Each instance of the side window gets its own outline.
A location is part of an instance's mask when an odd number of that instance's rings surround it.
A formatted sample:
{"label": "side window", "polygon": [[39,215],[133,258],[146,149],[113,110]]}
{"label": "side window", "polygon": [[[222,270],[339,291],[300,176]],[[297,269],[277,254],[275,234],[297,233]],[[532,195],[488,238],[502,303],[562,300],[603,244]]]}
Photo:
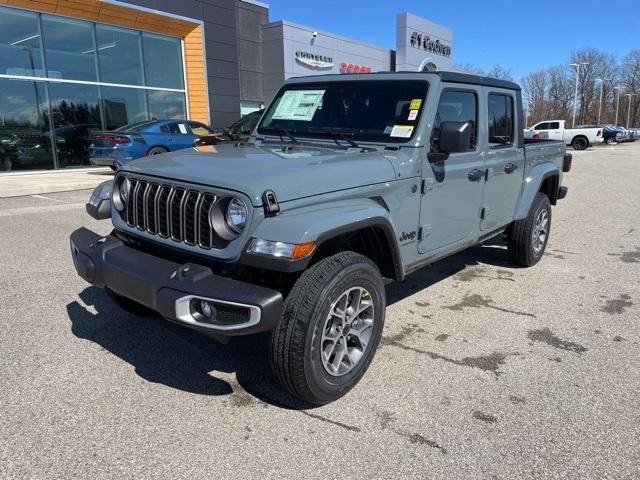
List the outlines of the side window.
{"label": "side window", "polygon": [[439,151],[438,149],[440,126],[443,122],[458,122],[462,123],[469,122],[472,124],[472,133],[469,151],[475,150],[477,143],[477,98],[475,93],[468,91],[444,90],[441,95],[437,111],[431,138],[431,150],[435,152]]}
{"label": "side window", "polygon": [[534,130],[546,130],[550,129],[549,127],[549,123],[545,122],[539,124],[534,127]]}
{"label": "side window", "polygon": [[560,128],[559,122],[550,122],[549,125],[548,129],[552,130],[556,130]]}
{"label": "side window", "polygon": [[173,122],[175,123],[171,123],[161,126],[161,132],[166,134],[185,135],[189,134],[188,128],[185,123]]}
{"label": "side window", "polygon": [[[510,95],[490,94],[488,98],[489,143],[491,147],[506,145],[513,145],[514,120],[513,115],[513,99]],[[541,130],[540,125],[535,130]]]}

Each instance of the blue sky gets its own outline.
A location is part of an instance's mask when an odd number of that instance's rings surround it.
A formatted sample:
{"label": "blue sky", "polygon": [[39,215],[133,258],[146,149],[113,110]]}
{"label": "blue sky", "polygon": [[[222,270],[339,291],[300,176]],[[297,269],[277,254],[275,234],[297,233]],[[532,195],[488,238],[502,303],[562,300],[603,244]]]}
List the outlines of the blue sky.
{"label": "blue sky", "polygon": [[622,56],[630,50],[640,48],[640,0],[618,0],[611,2],[592,0],[537,0],[533,1],[431,0],[386,1],[374,0],[323,0],[317,1],[293,0],[267,0],[270,6],[270,21],[283,19],[354,38],[388,48],[395,48],[395,13],[407,11],[453,29],[454,39],[452,58],[456,64],[472,63],[486,70],[497,63],[509,68],[517,80],[528,73],[547,66],[566,63],[572,51],[582,47],[593,47]]}

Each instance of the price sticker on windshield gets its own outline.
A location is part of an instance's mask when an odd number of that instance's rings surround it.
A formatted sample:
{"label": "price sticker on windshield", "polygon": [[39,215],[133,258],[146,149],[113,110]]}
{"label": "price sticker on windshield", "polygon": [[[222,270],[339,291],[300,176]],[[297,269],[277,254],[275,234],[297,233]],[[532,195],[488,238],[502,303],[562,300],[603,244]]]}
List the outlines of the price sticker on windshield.
{"label": "price sticker on windshield", "polygon": [[324,94],[326,90],[289,90],[284,93],[280,99],[272,118],[275,120],[284,120],[311,121],[315,114],[322,104]]}
{"label": "price sticker on windshield", "polygon": [[415,127],[408,125],[394,125],[390,135],[391,137],[404,138],[410,138],[413,131]]}

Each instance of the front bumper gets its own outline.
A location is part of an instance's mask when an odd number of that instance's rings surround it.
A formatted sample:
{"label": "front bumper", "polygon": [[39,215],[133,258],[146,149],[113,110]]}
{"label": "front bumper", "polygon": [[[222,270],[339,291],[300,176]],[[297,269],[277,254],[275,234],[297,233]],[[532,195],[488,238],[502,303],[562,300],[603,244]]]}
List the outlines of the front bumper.
{"label": "front bumper", "polygon": [[[84,227],[72,232],[70,239],[71,252],[75,268],[80,276],[92,285],[102,288],[106,287],[118,294],[141,304],[155,311],[168,320],[205,332],[231,336],[249,334],[271,330],[279,320],[283,309],[283,297],[278,291],[214,274],[210,268],[191,263],[179,264],[131,248],[113,235],[102,237]],[[192,302],[204,300],[213,305],[214,317],[208,320],[191,309]]]}

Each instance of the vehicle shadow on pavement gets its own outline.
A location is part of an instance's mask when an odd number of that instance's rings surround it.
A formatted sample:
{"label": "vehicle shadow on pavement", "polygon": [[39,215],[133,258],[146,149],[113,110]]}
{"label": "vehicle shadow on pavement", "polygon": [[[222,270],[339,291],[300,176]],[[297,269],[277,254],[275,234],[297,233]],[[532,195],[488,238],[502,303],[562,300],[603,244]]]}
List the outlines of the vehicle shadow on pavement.
{"label": "vehicle shadow on pavement", "polygon": [[481,245],[469,248],[457,254],[452,255],[408,275],[403,282],[390,283],[386,288],[387,298],[387,305],[391,305],[404,299],[439,282],[462,272],[469,267],[484,265],[489,265],[506,269],[516,269],[520,268],[509,261],[505,243],[499,236]]}
{"label": "vehicle shadow on pavement", "polygon": [[95,287],[88,287],[78,295],[83,303],[76,301],[69,303],[67,307],[72,332],[76,337],[91,341],[133,366],[136,373],[145,380],[194,394],[214,396],[231,395],[230,400],[236,405],[247,401],[242,391],[236,391],[238,386],[220,378],[216,378],[216,372],[235,373],[237,382],[246,392],[264,402],[284,408],[299,409],[310,407],[298,401],[282,389],[270,369],[268,362],[268,335],[264,334],[233,338],[228,344],[224,345],[199,333],[156,317],[140,317],[129,314],[112,303],[103,290]]}

